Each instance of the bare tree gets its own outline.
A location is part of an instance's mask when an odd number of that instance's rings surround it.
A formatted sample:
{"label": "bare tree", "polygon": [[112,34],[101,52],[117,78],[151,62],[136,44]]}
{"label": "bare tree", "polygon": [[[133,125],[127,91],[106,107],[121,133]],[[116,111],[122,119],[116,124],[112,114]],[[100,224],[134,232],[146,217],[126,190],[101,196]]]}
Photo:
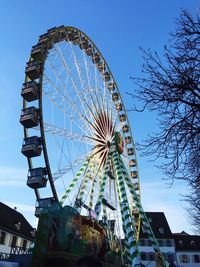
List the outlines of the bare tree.
{"label": "bare tree", "polygon": [[173,182],[174,179],[184,179],[190,184],[194,194],[195,188],[194,183],[200,176],[200,18],[198,15],[194,19],[187,10],[182,10],[180,17],[176,22],[176,28],[174,32],[170,34],[170,38],[169,45],[164,47],[164,54],[162,58],[155,52],[148,50],[141,49],[143,54],[144,63],[142,67],[143,74],[141,78],[131,77],[136,85],[136,91],[130,94],[135,97],[143,104],[140,108],[136,107],[132,109],[139,111],[143,111],[147,109],[151,111],[156,111],[158,115],[158,122],[159,130],[158,132],[148,136],[141,146],[144,155],[149,155],[162,160],[161,167],[167,176]]}
{"label": "bare tree", "polygon": [[184,199],[189,205],[189,207],[187,208],[188,216],[189,214],[188,218],[193,226],[194,226],[197,233],[200,234],[200,177],[198,177],[195,182],[191,184],[191,190],[189,194],[188,192],[188,195],[184,197]]}

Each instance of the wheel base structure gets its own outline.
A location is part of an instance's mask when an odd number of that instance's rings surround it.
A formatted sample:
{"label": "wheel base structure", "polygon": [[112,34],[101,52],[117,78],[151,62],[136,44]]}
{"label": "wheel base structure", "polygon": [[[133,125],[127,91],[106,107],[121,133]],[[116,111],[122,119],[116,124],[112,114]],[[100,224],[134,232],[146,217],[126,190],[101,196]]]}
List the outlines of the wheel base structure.
{"label": "wheel base structure", "polygon": [[99,259],[105,267],[118,266],[122,266],[120,246],[119,241],[111,231],[107,234],[109,230],[105,228],[99,223],[98,223],[88,216],[81,216],[77,211],[77,210],[69,206],[61,207],[61,205],[57,203],[48,208],[44,208],[40,216],[38,226],[36,237],[35,246],[33,252],[33,258],[32,267],[70,266],[74,266],[78,258],[85,256],[92,256]]}

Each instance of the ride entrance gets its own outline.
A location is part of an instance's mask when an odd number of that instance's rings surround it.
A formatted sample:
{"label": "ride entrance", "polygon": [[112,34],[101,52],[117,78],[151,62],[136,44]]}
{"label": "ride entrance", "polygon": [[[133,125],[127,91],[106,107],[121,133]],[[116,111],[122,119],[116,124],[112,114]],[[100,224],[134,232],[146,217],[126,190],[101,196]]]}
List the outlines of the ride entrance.
{"label": "ride entrance", "polygon": [[24,139],[22,149],[22,153],[27,157],[29,169],[27,185],[34,190],[36,198],[36,207],[35,214],[39,219],[33,256],[33,266],[72,266],[79,256],[90,255],[97,257],[106,266],[140,266],[139,235],[141,222],[148,236],[157,257],[158,266],[168,266],[161,253],[154,235],[140,202],[140,186],[137,162],[133,139],[126,111],[117,85],[113,75],[101,53],[89,37],[77,28],[61,26],[50,29],[39,37],[38,43],[32,47],[30,58],[25,71],[26,75],[21,94],[23,98],[23,106],[20,121],[24,128]]}

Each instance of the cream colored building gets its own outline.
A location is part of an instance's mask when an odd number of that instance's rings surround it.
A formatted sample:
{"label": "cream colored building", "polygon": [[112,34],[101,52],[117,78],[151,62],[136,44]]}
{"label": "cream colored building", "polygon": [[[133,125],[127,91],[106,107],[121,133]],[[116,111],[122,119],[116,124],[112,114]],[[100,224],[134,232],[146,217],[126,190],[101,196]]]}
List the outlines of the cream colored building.
{"label": "cream colored building", "polygon": [[6,205],[0,202],[0,259],[3,259],[8,257],[10,253],[15,254],[21,254],[26,251],[27,251],[31,244],[32,243],[35,231],[22,214],[20,213],[15,209],[13,209]]}

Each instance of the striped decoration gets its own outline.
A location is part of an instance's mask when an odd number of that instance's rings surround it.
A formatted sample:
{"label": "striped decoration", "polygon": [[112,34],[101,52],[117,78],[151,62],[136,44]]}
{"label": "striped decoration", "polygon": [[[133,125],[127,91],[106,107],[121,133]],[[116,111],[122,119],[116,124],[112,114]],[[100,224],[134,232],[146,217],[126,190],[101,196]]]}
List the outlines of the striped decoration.
{"label": "striped decoration", "polygon": [[92,183],[91,191],[90,194],[89,207],[91,210],[93,207],[93,203],[94,195],[94,191],[95,181],[96,183],[95,178]]}
{"label": "striped decoration", "polygon": [[123,226],[125,237],[127,241],[128,246],[127,250],[129,250],[128,256],[129,262],[132,266],[137,266],[138,263],[139,265],[139,250],[136,241],[136,235],[135,230],[132,224],[130,209],[128,205],[128,201],[125,188],[125,185],[121,168],[119,160],[119,156],[116,150],[113,153],[114,164],[114,168],[116,172],[116,181],[118,189],[120,206],[121,210],[123,225]]}
{"label": "striped decoration", "polygon": [[104,227],[108,228],[108,224],[107,215],[106,207],[103,203],[103,216],[104,220],[103,218],[102,220]]}
{"label": "striped decoration", "polygon": [[99,217],[101,210],[101,205],[104,194],[106,182],[108,176],[107,173],[109,169],[110,165],[111,158],[111,154],[109,154],[105,165],[104,170],[103,176],[101,184],[98,198],[97,202],[95,206],[95,211],[97,215],[97,219],[99,219]]}
{"label": "striped decoration", "polygon": [[163,264],[163,267],[168,267],[168,263],[165,260],[161,252],[156,239],[153,232],[147,217],[142,207],[139,197],[136,192],[134,188],[134,186],[128,174],[123,162],[121,158],[120,159],[120,165],[121,167],[124,171],[125,175],[124,177],[127,185],[131,193],[136,206],[139,212],[141,220],[142,220],[144,229],[147,234],[155,253],[160,256]]}
{"label": "striped decoration", "polygon": [[92,159],[89,164],[85,175],[83,179],[83,182],[80,189],[79,195],[76,197],[80,199],[81,203],[85,202],[83,201],[84,195],[86,190],[85,190],[88,185],[88,182],[90,178],[90,174],[91,170],[95,167],[95,165],[92,161]]}
{"label": "striped decoration", "polygon": [[[125,248],[125,252],[124,255],[126,255],[128,261],[131,265],[131,256],[129,252],[129,248],[128,239],[126,233],[125,221],[122,219],[122,224],[123,230],[125,237],[124,235],[125,240],[125,244],[126,244]],[[117,183],[117,191],[120,205],[121,208],[121,206],[122,201],[121,196],[120,188]]]}
{"label": "striped decoration", "polygon": [[72,182],[69,186],[62,198],[61,197],[60,204],[63,205],[63,204],[66,199],[68,195],[74,187],[77,182],[79,178],[85,170],[88,165],[89,161],[89,159],[87,159],[78,172],[75,176]]}

